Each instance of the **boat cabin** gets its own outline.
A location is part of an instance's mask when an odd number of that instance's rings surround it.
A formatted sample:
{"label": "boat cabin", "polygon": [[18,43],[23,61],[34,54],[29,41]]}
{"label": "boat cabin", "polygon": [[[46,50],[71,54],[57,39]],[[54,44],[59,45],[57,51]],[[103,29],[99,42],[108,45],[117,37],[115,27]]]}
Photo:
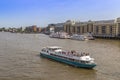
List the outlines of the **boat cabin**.
{"label": "boat cabin", "polygon": [[50,46],[52,47],[47,47],[42,49],[43,52],[61,52],[62,50],[62,48],[57,46]]}

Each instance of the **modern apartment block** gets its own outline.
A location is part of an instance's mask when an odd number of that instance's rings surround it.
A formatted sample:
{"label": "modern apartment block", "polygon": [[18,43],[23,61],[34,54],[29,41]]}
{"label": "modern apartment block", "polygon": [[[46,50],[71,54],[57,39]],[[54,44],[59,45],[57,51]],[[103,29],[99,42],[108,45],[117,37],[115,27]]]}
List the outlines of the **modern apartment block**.
{"label": "modern apartment block", "polygon": [[93,36],[98,37],[107,37],[111,38],[116,37],[120,37],[120,18],[118,18],[114,20],[107,20],[93,21],[90,20],[86,22],[77,22],[69,20],[65,22],[64,27],[64,31],[70,34],[83,34],[89,32],[93,34]]}

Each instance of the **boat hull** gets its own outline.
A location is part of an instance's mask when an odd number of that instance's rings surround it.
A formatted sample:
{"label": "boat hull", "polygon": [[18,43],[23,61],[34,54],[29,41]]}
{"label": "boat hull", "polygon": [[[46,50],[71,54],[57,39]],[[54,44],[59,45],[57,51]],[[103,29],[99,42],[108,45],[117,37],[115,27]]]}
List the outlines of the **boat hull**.
{"label": "boat hull", "polygon": [[84,68],[91,69],[95,67],[97,65],[95,64],[86,64],[73,61],[66,59],[55,56],[42,53],[40,53],[40,56],[47,58],[52,59],[59,62],[65,63],[69,65],[76,66],[74,67]]}

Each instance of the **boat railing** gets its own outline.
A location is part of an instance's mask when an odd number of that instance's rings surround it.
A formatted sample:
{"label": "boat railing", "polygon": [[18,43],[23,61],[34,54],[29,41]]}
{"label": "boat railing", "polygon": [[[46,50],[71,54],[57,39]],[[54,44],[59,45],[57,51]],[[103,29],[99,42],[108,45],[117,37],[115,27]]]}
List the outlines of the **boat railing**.
{"label": "boat railing", "polygon": [[[80,59],[80,57],[84,56],[83,57],[87,55],[78,56],[73,55],[69,55],[64,52],[62,53],[63,52],[58,52],[56,53],[52,53],[50,54],[57,57],[61,57],[61,58],[70,60],[76,62],[78,62],[86,64],[90,64],[94,63],[94,60],[84,60]],[[92,59],[92,58],[91,57],[91,59]]]}
{"label": "boat railing", "polygon": [[76,58],[80,57],[78,58],[85,56],[89,56],[89,53],[81,52],[82,53],[77,52],[74,50],[70,51],[65,51],[57,52],[55,53],[63,56],[72,57],[78,57]]}

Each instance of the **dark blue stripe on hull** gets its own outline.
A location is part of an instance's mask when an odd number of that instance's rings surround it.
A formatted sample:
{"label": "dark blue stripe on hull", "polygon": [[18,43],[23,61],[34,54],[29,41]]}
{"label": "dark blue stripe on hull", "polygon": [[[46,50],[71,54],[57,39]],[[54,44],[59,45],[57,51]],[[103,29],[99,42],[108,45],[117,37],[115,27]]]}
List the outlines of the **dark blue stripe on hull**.
{"label": "dark blue stripe on hull", "polygon": [[97,65],[93,64],[84,64],[73,61],[61,58],[56,56],[48,55],[40,53],[41,56],[44,57],[48,58],[61,62],[71,65],[77,67],[86,68],[91,69]]}

